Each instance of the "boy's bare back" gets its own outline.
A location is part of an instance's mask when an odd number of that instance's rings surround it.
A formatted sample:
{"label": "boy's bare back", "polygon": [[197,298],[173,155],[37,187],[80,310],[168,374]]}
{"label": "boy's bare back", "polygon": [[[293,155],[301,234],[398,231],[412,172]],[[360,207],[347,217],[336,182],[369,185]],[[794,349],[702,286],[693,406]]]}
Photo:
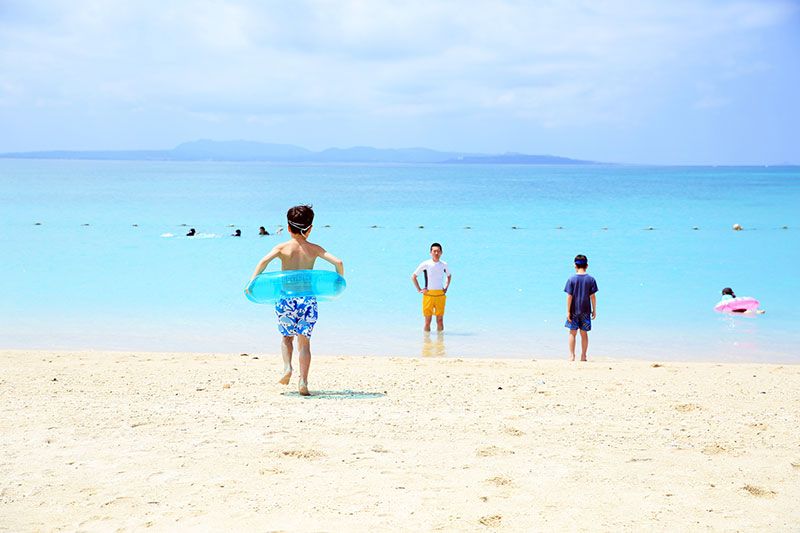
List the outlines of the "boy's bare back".
{"label": "boy's bare back", "polygon": [[274,250],[277,256],[281,260],[282,270],[308,270],[313,269],[316,259],[326,254],[326,252],[321,246],[308,242],[304,239],[294,239],[294,238],[276,246]]}
{"label": "boy's bare back", "polygon": [[313,269],[316,259],[321,258],[334,266],[338,274],[344,276],[343,262],[320,246],[309,242],[304,237],[293,235],[289,240],[275,246],[258,264],[252,276],[251,280],[264,271],[268,264],[278,257],[281,261],[281,270],[309,270]]}
{"label": "boy's bare back", "polygon": [[343,263],[339,258],[331,254],[320,246],[306,240],[313,226],[313,211],[310,206],[297,206],[290,209],[287,215],[287,219],[290,238],[286,241],[277,245],[260,261],[252,275],[251,280],[263,272],[269,263],[276,258],[280,258],[282,270],[313,270],[316,258],[321,258],[333,265],[340,276],[344,276]]}

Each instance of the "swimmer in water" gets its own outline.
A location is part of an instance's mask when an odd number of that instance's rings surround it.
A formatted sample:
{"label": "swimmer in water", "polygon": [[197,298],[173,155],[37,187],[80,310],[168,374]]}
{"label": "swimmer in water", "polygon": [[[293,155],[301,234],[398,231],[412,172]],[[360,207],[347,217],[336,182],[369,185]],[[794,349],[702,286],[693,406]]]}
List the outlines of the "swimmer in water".
{"label": "swimmer in water", "polygon": [[196,235],[196,231],[195,228],[191,228],[187,234],[185,236],[192,237]]}
{"label": "swimmer in water", "polygon": [[234,234],[233,234],[230,236],[237,237],[241,237],[241,231],[240,229],[236,229]]}
{"label": "swimmer in water", "polygon": [[262,226],[259,229],[259,235],[262,236],[268,236],[271,234],[264,228],[266,227]]}
{"label": "swimmer in water", "polygon": [[[721,293],[722,295],[721,301],[731,300],[736,298],[734,291],[729,287],[723,288]],[[745,314],[764,314],[766,310],[758,309],[754,310],[742,309],[734,309],[730,311],[734,313]]]}

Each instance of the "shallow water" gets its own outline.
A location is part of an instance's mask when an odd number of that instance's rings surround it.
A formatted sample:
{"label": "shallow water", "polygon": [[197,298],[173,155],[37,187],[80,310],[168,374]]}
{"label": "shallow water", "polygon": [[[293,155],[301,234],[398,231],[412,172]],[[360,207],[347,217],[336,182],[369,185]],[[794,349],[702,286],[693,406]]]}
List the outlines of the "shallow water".
{"label": "shallow water", "polygon": [[[314,353],[446,356],[563,357],[566,350],[563,288],[575,253],[585,253],[598,283],[598,316],[591,334],[590,356],[769,361],[796,361],[800,332],[792,320],[800,283],[791,272],[800,257],[800,238],[795,211],[800,199],[800,168],[719,168],[388,165],[317,166],[226,163],[129,162],[0,160],[1,246],[5,252],[0,281],[0,339],[6,348],[80,348],[176,351],[276,352],[279,341],[271,308],[249,303],[241,293],[258,260],[284,236],[258,237],[259,225],[271,231],[283,225],[286,208],[298,202],[313,202],[317,216],[311,238],[344,259],[349,289],[339,301],[322,304],[313,343]],[[455,276],[448,297],[445,335],[422,335],[419,299],[409,277],[434,240],[440,242]],[[738,295],[759,297],[767,313],[757,317],[725,317],[712,311],[724,286],[732,286]],[[195,227],[202,237],[185,238],[188,227]],[[243,238],[228,237],[236,227],[242,229]],[[745,231],[731,231],[733,223],[743,224]]]}

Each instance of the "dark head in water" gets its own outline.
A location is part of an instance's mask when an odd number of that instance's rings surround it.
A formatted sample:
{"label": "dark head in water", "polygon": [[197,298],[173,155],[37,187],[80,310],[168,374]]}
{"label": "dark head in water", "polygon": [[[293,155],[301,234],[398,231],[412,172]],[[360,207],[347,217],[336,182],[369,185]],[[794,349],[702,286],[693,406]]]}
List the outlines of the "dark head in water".
{"label": "dark head in water", "polygon": [[736,297],[732,289],[728,287],[724,288],[723,288],[721,293],[723,296],[727,295],[733,297],[731,298],[735,298]]}

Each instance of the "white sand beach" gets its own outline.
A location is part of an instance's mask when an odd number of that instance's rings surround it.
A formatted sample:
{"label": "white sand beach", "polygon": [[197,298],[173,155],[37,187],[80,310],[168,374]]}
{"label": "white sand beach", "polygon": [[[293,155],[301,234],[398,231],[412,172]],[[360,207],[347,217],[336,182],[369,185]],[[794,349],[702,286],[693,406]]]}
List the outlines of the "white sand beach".
{"label": "white sand beach", "polygon": [[288,388],[277,384],[281,368],[279,355],[1,351],[0,360],[0,531],[218,530],[413,531],[712,530],[786,531],[800,528],[800,366],[595,360],[584,364],[550,360],[531,360],[314,357],[310,378],[311,398],[296,395],[296,376]]}

